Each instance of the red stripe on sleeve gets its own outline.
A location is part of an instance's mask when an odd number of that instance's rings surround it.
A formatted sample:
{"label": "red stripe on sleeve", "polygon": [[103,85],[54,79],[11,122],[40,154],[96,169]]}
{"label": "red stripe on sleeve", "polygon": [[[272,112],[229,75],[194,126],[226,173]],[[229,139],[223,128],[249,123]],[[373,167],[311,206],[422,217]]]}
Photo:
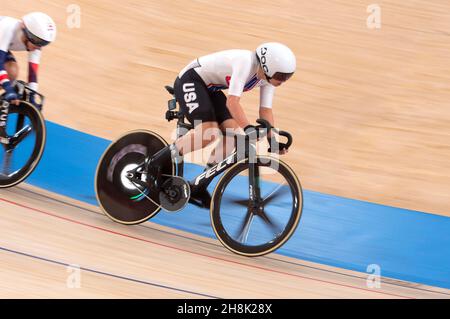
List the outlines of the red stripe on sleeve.
{"label": "red stripe on sleeve", "polygon": [[30,62],[29,64],[29,68],[28,81],[30,83],[32,82],[37,83],[37,76],[38,72],[39,64],[34,63]]}

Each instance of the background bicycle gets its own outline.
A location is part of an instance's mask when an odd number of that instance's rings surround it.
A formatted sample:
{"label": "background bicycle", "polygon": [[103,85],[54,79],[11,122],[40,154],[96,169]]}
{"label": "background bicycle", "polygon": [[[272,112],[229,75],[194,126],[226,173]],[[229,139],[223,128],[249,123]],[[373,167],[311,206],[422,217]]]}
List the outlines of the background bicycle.
{"label": "background bicycle", "polygon": [[20,105],[14,105],[7,102],[0,95],[0,107],[4,116],[3,121],[4,125],[0,130],[0,188],[5,188],[15,186],[27,178],[37,166],[43,154],[46,140],[46,129],[44,117],[41,112],[44,104],[44,96],[33,90],[28,87],[25,82],[19,81],[16,84],[16,88],[20,101]]}

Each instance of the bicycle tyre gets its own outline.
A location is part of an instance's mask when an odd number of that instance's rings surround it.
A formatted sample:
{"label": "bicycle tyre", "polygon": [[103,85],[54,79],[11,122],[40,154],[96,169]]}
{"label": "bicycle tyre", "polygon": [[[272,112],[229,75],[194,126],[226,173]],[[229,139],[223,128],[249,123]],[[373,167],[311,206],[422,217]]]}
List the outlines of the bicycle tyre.
{"label": "bicycle tyre", "polygon": [[[118,223],[128,225],[133,225],[142,223],[154,217],[160,210],[161,206],[154,203],[159,201],[158,194],[148,194],[141,196],[142,191],[131,190],[127,189],[121,182],[119,174],[124,170],[127,165],[133,165],[143,161],[146,156],[150,156],[169,144],[162,137],[152,131],[144,130],[135,130],[124,134],[110,144],[103,154],[97,167],[95,181],[95,188],[97,200],[101,209],[109,218]],[[182,175],[183,163],[166,163],[161,173],[171,175]],[[151,202],[146,196],[148,196],[155,202]],[[120,152],[124,152],[123,156]]]}
{"label": "bicycle tyre", "polygon": [[[36,135],[36,140],[33,149],[29,158],[21,168],[10,176],[4,176],[0,172],[0,188],[7,188],[15,186],[23,181],[35,170],[41,159],[44,152],[46,141],[46,127],[44,118],[41,112],[33,105],[25,101],[22,101],[18,106],[11,104],[9,107],[8,120],[10,120],[13,114],[19,114],[27,117],[32,125],[32,128]],[[3,148],[6,154],[6,145],[3,145]],[[12,122],[10,121],[6,123]]]}
{"label": "bicycle tyre", "polygon": [[221,208],[221,202],[223,194],[228,184],[241,172],[249,168],[248,159],[245,159],[235,164],[225,172],[219,181],[213,193],[210,211],[211,222],[214,232],[221,243],[229,250],[237,254],[249,257],[256,257],[265,255],[274,251],[286,243],[293,234],[299,224],[303,208],[303,194],[301,185],[296,175],[290,167],[282,161],[270,156],[257,156],[257,163],[258,167],[271,165],[275,163],[279,165],[279,171],[286,180],[294,196],[293,201],[292,213],[288,223],[281,234],[274,240],[261,245],[254,246],[250,246],[240,243],[229,234],[222,220],[222,212],[225,208]]}

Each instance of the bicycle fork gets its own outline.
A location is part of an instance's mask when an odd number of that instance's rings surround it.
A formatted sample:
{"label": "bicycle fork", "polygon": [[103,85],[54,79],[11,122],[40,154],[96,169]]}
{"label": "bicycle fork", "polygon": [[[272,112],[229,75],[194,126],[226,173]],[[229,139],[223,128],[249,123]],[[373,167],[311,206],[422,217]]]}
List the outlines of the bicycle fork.
{"label": "bicycle fork", "polygon": [[249,163],[249,199],[246,216],[238,231],[238,240],[242,243],[246,243],[249,235],[251,226],[253,222],[254,217],[260,215],[263,210],[260,187],[259,168],[255,163]]}
{"label": "bicycle fork", "polygon": [[6,128],[6,124],[9,112],[9,102],[5,101],[2,101],[0,107],[0,144],[9,144],[9,139],[7,139]]}
{"label": "bicycle fork", "polygon": [[259,171],[259,167],[254,163],[250,163],[249,166],[249,194],[250,202],[254,205],[260,202],[261,201],[260,182]]}
{"label": "bicycle fork", "polygon": [[5,129],[9,111],[9,102],[3,100],[0,106],[0,128],[1,128]]}

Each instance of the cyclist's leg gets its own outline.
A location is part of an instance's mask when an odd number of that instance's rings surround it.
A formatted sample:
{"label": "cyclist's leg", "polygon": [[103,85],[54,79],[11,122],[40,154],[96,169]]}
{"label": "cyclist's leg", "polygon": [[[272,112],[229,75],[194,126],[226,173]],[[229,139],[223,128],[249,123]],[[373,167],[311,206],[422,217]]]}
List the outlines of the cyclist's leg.
{"label": "cyclist's leg", "polygon": [[220,128],[224,135],[223,150],[224,153],[227,158],[234,150],[236,146],[235,144],[235,140],[234,136],[237,134],[242,134],[243,130],[242,129],[234,119],[229,119],[225,121],[220,125]]}
{"label": "cyclist's leg", "polygon": [[194,129],[189,132],[185,135],[179,138],[175,143],[178,150],[181,155],[185,155],[191,152],[201,149],[205,147],[216,140],[220,135],[220,130],[217,122],[210,121],[204,122],[197,124]]}
{"label": "cyclist's leg", "polygon": [[235,144],[235,140],[232,134],[236,134],[236,132],[239,132],[240,128],[236,121],[233,119],[229,119],[222,122],[219,126],[221,133],[221,138],[219,142],[216,146],[211,153],[210,157],[207,164],[212,165],[220,162],[232,154],[235,149],[236,145]]}
{"label": "cyclist's leg", "polygon": [[4,65],[5,70],[8,74],[10,81],[14,81],[18,78],[19,72],[19,67],[17,62],[13,54],[9,51],[6,57]]}
{"label": "cyclist's leg", "polygon": [[180,107],[181,112],[183,112],[190,123],[194,125],[194,129],[187,134],[176,141],[176,145],[181,154],[186,154],[203,148],[216,140],[220,136],[220,132],[216,116],[214,105],[214,101],[211,97],[209,90],[195,70],[191,69],[184,74],[181,78],[177,78],[174,85],[175,95]]}
{"label": "cyclist's leg", "polygon": [[235,148],[235,141],[233,135],[239,132],[240,128],[236,121],[232,117],[226,105],[227,99],[224,93],[221,91],[210,94],[214,104],[217,120],[219,124],[219,127],[222,133],[222,137],[220,141],[214,149],[207,163],[217,163],[221,161],[230,155],[231,155]]}
{"label": "cyclist's leg", "polygon": [[186,72],[181,78],[177,78],[174,85],[175,96],[180,106],[180,110],[185,114],[190,123],[194,124],[194,129],[185,135],[181,137],[174,143],[159,152],[152,160],[153,165],[164,161],[170,160],[181,155],[185,155],[193,151],[201,149],[215,140],[217,135],[213,133],[219,130],[214,109],[213,103],[209,95],[208,89],[198,74],[193,69]]}

